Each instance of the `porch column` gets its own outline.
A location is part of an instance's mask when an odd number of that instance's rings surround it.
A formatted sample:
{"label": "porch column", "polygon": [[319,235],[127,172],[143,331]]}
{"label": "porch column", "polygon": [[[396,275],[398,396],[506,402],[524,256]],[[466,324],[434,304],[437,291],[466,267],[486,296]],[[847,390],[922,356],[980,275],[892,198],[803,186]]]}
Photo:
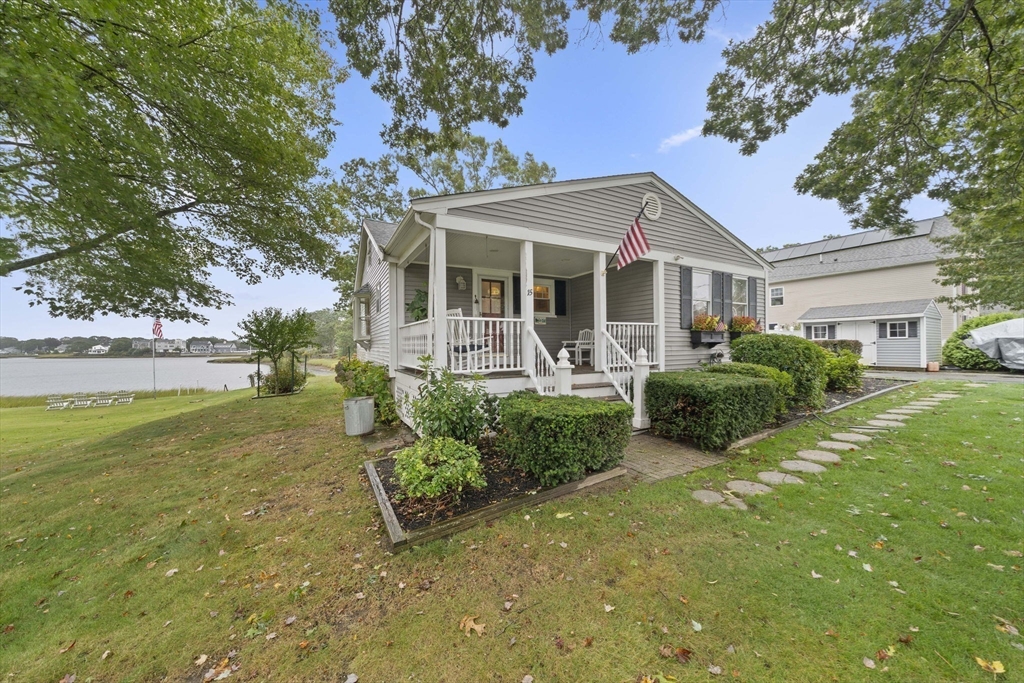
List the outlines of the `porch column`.
{"label": "porch column", "polygon": [[665,370],[665,344],[666,322],[665,295],[665,262],[656,259],[653,263],[654,321],[657,325],[655,336],[656,340],[655,357],[655,364],[661,372]]}
{"label": "porch column", "polygon": [[521,241],[520,246],[520,302],[523,338],[522,342],[523,364],[529,373],[534,367],[534,346],[532,336],[530,332],[534,327],[534,304],[533,241]]}
{"label": "porch column", "polygon": [[404,287],[404,270],[400,269],[396,263],[387,263],[388,271],[389,295],[389,359],[388,363],[389,375],[394,379],[398,365],[399,351],[398,326],[405,320],[402,306]]}
{"label": "porch column", "polygon": [[433,315],[433,322],[432,326],[434,344],[432,353],[435,367],[444,367],[448,365],[447,334],[447,319],[446,315],[447,305],[446,288],[447,284],[446,251],[446,231],[442,228],[434,228],[431,233],[430,258],[430,265],[431,307]]}
{"label": "porch column", "polygon": [[603,372],[606,366],[604,332],[607,321],[607,305],[605,268],[607,263],[607,254],[599,252],[594,254],[593,267],[594,283],[593,287],[594,301],[594,326],[595,344],[593,352],[594,371]]}

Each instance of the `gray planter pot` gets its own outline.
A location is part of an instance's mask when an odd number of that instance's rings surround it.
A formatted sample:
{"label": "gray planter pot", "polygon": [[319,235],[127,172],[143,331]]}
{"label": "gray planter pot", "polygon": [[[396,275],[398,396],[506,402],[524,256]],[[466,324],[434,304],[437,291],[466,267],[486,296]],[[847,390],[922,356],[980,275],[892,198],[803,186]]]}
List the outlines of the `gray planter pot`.
{"label": "gray planter pot", "polygon": [[344,413],[346,434],[350,436],[360,436],[372,433],[374,429],[374,399],[371,395],[366,397],[357,397],[344,400]]}

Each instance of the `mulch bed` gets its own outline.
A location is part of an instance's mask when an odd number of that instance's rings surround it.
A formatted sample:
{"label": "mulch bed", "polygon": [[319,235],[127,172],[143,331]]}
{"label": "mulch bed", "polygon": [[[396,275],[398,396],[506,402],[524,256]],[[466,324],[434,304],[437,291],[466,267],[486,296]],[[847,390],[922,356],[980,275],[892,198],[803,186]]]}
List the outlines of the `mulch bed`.
{"label": "mulch bed", "polygon": [[[900,380],[875,378],[863,378],[861,388],[847,391],[825,391],[825,404],[822,409],[827,410],[890,387],[908,383]],[[804,410],[796,409],[780,417],[773,426],[778,427],[806,416],[808,412]]]}
{"label": "mulch bed", "polygon": [[487,506],[539,490],[541,486],[537,480],[522,470],[510,466],[501,455],[491,450],[481,449],[481,461],[487,485],[483,490],[464,490],[461,500],[455,505],[447,502],[431,503],[422,503],[408,500],[396,501],[395,496],[401,491],[394,475],[394,458],[389,458],[378,461],[375,466],[389,500],[402,528],[407,531],[421,529],[463,514],[470,513]]}

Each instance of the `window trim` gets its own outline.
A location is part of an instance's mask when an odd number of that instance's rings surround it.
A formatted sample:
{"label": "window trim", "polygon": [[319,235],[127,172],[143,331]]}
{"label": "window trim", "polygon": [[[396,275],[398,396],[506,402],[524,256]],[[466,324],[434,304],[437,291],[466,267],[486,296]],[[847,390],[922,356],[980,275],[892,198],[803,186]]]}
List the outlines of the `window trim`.
{"label": "window trim", "polygon": [[[770,307],[780,307],[785,305],[784,302],[785,297],[784,294],[784,289],[783,285],[778,287],[769,287],[769,294],[768,298]],[[771,292],[778,290],[780,293],[778,297],[780,300],[779,304],[774,303],[775,295]]]}
{"label": "window trim", "polygon": [[[745,276],[733,274],[731,279],[732,283],[731,302],[731,309],[729,312],[732,318],[737,317],[735,310],[736,305],[742,305],[744,308],[743,312],[739,314],[745,317],[749,316],[750,309],[749,292],[749,278]],[[737,302],[735,298],[737,281],[743,283],[742,291],[745,301],[741,302]]]}
{"label": "window trim", "polygon": [[[706,315],[712,315],[713,278],[712,271],[694,268],[691,268],[691,321],[699,314],[695,307],[698,302],[706,303]],[[708,289],[707,299],[700,299],[696,297],[695,277],[699,274],[707,277]]]}
{"label": "window trim", "polygon": [[[557,317],[555,310],[555,283],[554,279],[544,278],[534,278],[533,287],[534,285],[534,317]],[[543,286],[548,287],[549,295],[548,297],[550,312],[541,312],[537,310],[536,305],[537,298],[535,289],[539,286]]]}
{"label": "window trim", "polygon": [[372,339],[372,332],[370,326],[372,315],[372,294],[360,294],[353,297],[354,306],[353,317],[353,341],[366,341]]}
{"label": "window trim", "polygon": [[[811,325],[811,340],[817,341],[818,340],[828,340],[828,324],[824,325]],[[819,330],[823,331],[823,336],[817,336]]]}
{"label": "window trim", "polygon": [[[887,339],[909,339],[909,321],[889,321],[887,324]],[[898,326],[903,325],[903,334],[893,334],[894,327],[898,331]]]}

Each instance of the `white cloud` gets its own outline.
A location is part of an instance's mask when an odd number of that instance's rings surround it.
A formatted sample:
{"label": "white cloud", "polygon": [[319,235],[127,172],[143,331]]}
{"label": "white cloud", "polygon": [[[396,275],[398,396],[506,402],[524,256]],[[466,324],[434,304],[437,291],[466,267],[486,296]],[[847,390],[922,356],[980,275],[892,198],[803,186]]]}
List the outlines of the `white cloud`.
{"label": "white cloud", "polygon": [[671,136],[661,141],[658,152],[663,153],[667,152],[671,149],[679,146],[690,140],[700,136],[702,130],[702,126],[696,126]]}

